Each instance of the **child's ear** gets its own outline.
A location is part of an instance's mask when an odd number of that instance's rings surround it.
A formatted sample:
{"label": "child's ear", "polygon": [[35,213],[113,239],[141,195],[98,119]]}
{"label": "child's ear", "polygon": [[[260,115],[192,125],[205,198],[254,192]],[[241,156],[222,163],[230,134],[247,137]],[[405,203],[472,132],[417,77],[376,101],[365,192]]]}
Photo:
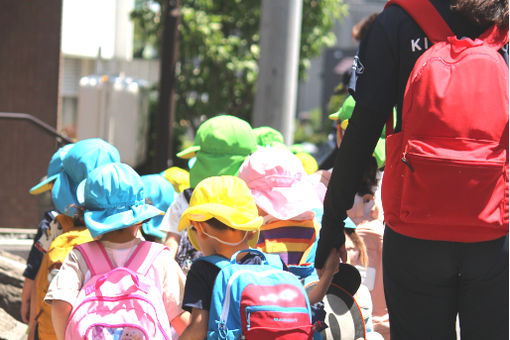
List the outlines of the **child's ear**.
{"label": "child's ear", "polygon": [[191,222],[193,226],[196,231],[197,236],[201,238],[201,239],[205,239],[207,236],[204,234],[203,229],[203,223],[196,221],[191,221]]}

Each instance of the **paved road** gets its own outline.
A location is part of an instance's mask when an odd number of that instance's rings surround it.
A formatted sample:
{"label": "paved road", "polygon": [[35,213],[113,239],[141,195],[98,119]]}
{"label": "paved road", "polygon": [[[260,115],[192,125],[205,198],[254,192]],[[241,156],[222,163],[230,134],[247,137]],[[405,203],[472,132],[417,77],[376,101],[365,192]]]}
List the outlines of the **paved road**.
{"label": "paved road", "polygon": [[4,228],[0,228],[0,249],[11,253],[26,259],[28,256],[30,248],[33,242],[33,238],[35,234],[35,229],[26,229]]}

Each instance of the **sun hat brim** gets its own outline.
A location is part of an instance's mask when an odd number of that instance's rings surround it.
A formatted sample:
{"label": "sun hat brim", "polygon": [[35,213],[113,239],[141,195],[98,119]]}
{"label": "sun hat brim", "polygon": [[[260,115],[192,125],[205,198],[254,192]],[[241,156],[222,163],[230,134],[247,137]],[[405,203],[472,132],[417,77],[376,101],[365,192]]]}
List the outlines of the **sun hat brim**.
{"label": "sun hat brim", "polygon": [[84,221],[93,238],[95,238],[108,232],[125,228],[163,214],[164,212],[149,204],[140,204],[142,205],[135,206],[130,209],[113,214],[108,210],[86,210],[84,214]]}
{"label": "sun hat brim", "polygon": [[310,182],[306,181],[302,181],[300,182],[295,182],[292,186],[284,187],[273,187],[269,190],[260,190],[253,187],[251,191],[257,205],[267,213],[279,220],[289,220],[306,212],[322,207],[322,203],[314,188]]}
{"label": "sun hat brim", "polygon": [[[191,226],[191,221],[195,221],[202,222],[214,218],[229,226],[234,229],[245,231],[257,231],[256,235],[248,240],[248,244],[253,247],[257,244],[259,235],[260,228],[263,222],[263,218],[257,215],[256,217],[250,218],[235,208],[217,203],[206,203],[187,208],[181,217],[178,227],[178,231],[181,231]],[[192,229],[188,229],[188,236],[195,249],[200,250],[195,233]]]}
{"label": "sun hat brim", "polygon": [[217,203],[204,203],[187,208],[181,217],[178,227],[178,231],[181,231],[187,228],[191,225],[191,221],[195,221],[202,222],[214,218],[229,226],[234,229],[249,231],[259,230],[263,222],[263,218],[257,215],[252,218],[249,217],[241,211],[232,207]]}
{"label": "sun hat brim", "polygon": [[200,151],[200,146],[196,145],[193,145],[183,150],[176,154],[177,156],[177,157],[185,159],[190,159],[196,156],[196,152]]}
{"label": "sun hat brim", "polygon": [[86,179],[82,180],[77,187],[76,192],[76,197],[79,204],[83,205],[85,201],[84,195],[84,191],[86,182]]}
{"label": "sun hat brim", "polygon": [[74,217],[76,210],[72,205],[78,205],[79,203],[76,198],[76,187],[70,178],[65,172],[60,172],[57,176],[54,182],[52,192],[52,200],[55,207],[59,212],[71,217]]}
{"label": "sun hat brim", "polygon": [[335,120],[339,120],[343,121],[351,118],[356,102],[354,98],[353,97],[349,95],[344,101],[337,112],[334,113],[329,115],[329,119]]}
{"label": "sun hat brim", "polygon": [[200,152],[196,158],[196,162],[190,170],[190,187],[195,188],[203,179],[213,176],[219,176],[228,175],[235,176],[239,173],[239,169],[247,157],[243,155],[233,155],[225,154],[221,155],[217,154],[213,154],[206,152]]}
{"label": "sun hat brim", "polygon": [[327,117],[331,120],[335,120],[335,121],[339,119],[340,112],[338,111],[336,112],[331,114]]}
{"label": "sun hat brim", "polygon": [[142,228],[144,232],[145,233],[156,237],[163,238],[167,235],[159,229],[159,227],[163,218],[163,216],[159,215],[161,216],[156,216],[152,218],[147,222],[142,225]]}
{"label": "sun hat brim", "polygon": [[29,190],[30,194],[34,195],[38,195],[43,193],[51,189],[51,184],[55,181],[58,176],[58,173],[54,175],[49,177],[41,181],[41,182],[34,186]]}
{"label": "sun hat brim", "polygon": [[[188,238],[190,242],[195,249],[199,251],[201,251],[201,249],[197,240],[197,236],[195,230],[191,229],[193,228],[188,228],[187,231]],[[252,248],[255,248],[258,242],[260,231],[259,229],[251,238],[247,240],[248,245]]]}
{"label": "sun hat brim", "polygon": [[377,161],[377,165],[379,169],[385,166],[386,153],[385,149],[386,139],[384,138],[380,138],[377,143],[373,153],[373,155]]}

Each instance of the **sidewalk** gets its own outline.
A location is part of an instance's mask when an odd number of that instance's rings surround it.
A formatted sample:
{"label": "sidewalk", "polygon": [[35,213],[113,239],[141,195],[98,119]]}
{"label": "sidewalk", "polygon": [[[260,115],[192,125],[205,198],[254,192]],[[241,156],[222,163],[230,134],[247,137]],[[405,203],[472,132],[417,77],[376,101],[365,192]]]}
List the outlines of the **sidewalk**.
{"label": "sidewalk", "polygon": [[0,249],[21,257],[26,259],[30,250],[31,244],[32,246],[34,236],[36,233],[36,229],[7,228],[0,228]]}

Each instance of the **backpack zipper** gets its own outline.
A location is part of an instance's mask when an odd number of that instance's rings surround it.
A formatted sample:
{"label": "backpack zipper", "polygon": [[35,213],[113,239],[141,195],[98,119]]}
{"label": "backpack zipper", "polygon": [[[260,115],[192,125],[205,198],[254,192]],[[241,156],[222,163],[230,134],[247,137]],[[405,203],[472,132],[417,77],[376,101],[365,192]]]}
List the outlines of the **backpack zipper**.
{"label": "backpack zipper", "polygon": [[503,160],[498,160],[488,161],[490,160],[482,161],[465,159],[430,156],[422,154],[410,152],[408,153],[407,151],[403,153],[402,162],[411,167],[411,165],[409,164],[406,156],[408,155],[417,159],[421,159],[429,161],[442,162],[446,161],[446,162],[466,165],[479,166],[485,167],[488,166],[503,166],[506,162]]}
{"label": "backpack zipper", "polygon": [[249,270],[240,270],[235,272],[230,278],[227,285],[225,292],[225,299],[223,304],[222,311],[220,318],[220,323],[226,324],[228,317],[230,301],[230,295],[231,287],[235,280],[242,274],[246,272],[251,273],[258,276],[266,276],[271,275],[275,273],[280,273],[283,271],[280,269],[272,269],[262,272],[256,272]]}
{"label": "backpack zipper", "polygon": [[78,306],[74,307],[66,325],[66,332],[71,320],[74,316],[78,309],[83,305],[87,303],[99,301],[113,302],[124,299],[130,299],[139,300],[143,301],[147,303],[153,308],[156,318],[155,322],[160,331],[166,339],[170,339],[163,328],[158,316],[156,309],[150,300],[144,297],[134,294],[128,294],[126,295],[122,295],[113,297],[101,296],[97,296],[89,297],[83,300]]}
{"label": "backpack zipper", "polygon": [[410,172],[414,172],[414,169],[409,162],[408,162],[406,157],[407,153],[408,152],[403,152],[403,158],[402,156],[401,161],[412,171]]}
{"label": "backpack zipper", "polygon": [[296,314],[294,313],[307,314],[308,316],[308,311],[306,308],[302,307],[283,307],[271,305],[263,305],[261,306],[248,306],[245,308],[246,314],[247,326],[247,330],[251,329],[250,328],[250,317],[253,312],[268,311],[274,311],[282,313],[289,313]]}

